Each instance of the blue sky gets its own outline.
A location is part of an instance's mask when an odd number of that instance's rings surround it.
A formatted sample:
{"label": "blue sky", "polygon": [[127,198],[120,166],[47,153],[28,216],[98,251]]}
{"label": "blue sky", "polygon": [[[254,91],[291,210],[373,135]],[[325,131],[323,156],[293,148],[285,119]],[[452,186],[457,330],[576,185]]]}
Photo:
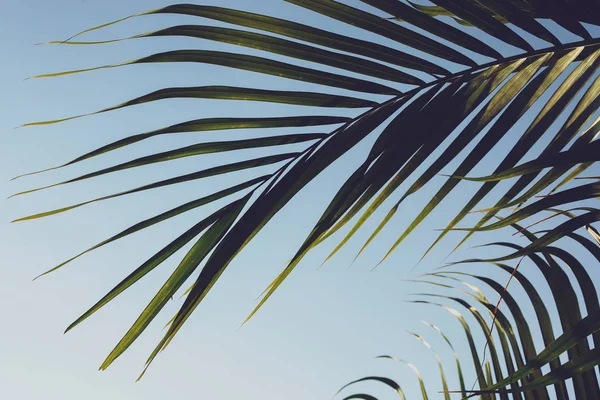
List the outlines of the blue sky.
{"label": "blue sky", "polygon": [[[347,175],[363,154],[371,138],[353,150],[286,206],[231,266],[168,349],[160,355],[141,382],[133,383],[148,355],[163,334],[162,327],[176,311],[182,299],[173,300],[134,345],[104,373],[96,369],[183,256],[182,251],[69,334],[63,335],[64,328],[148,257],[216,206],[210,206],[181,216],[85,256],[61,270],[32,283],[31,278],[141,219],[241,181],[249,175],[208,179],[97,203],[57,216],[31,222],[7,225],[9,220],[235,159],[238,155],[214,155],[190,158],[124,172],[5,201],[0,210],[1,291],[3,338],[0,353],[0,394],[7,399],[157,399],[161,398],[274,399],[330,398],[342,384],[363,376],[381,374],[396,378],[408,395],[419,391],[413,372],[402,364],[372,358],[385,353],[414,361],[426,378],[433,397],[439,388],[435,358],[406,331],[421,332],[441,355],[450,361],[451,353],[439,338],[419,321],[425,319],[449,330],[459,351],[465,349],[458,323],[445,311],[405,303],[411,293],[428,289],[402,280],[439,266],[458,238],[447,240],[412,274],[408,273],[435,237],[432,229],[441,228],[453,215],[443,206],[376,271],[370,269],[433,192],[426,188],[405,204],[386,236],[349,268],[355,252],[347,250],[317,271],[318,266],[335,244],[330,242],[310,255],[251,322],[237,329],[256,303],[255,299],[291,256],[337,188],[334,184]],[[45,185],[161,149],[174,148],[198,142],[277,134],[279,130],[188,133],[152,139],[76,166],[7,183],[15,175],[56,165],[117,138],[196,118],[295,115],[358,115],[356,110],[323,110],[289,106],[202,100],[169,100],[44,127],[11,129],[29,121],[59,118],[94,111],[166,86],[232,85],[293,90],[305,89],[333,90],[205,65],[148,65],[120,68],[53,79],[23,80],[37,74],[109,64],[176,48],[196,48],[237,51],[236,47],[183,38],[144,39],[101,46],[32,46],[40,42],[64,39],[81,30],[140,11],[168,4],[157,0],[119,2],[19,0],[5,5],[0,25],[1,40],[7,56],[2,64],[3,88],[0,104],[7,112],[2,119],[0,196]],[[134,19],[88,36],[88,40],[124,37],[175,24],[200,23],[197,19],[175,16],[153,16]],[[360,32],[276,0],[261,0],[260,5],[243,8],[317,24],[322,21],[351,36]],[[445,202],[458,208],[477,187],[466,184]],[[374,394],[391,394],[380,386],[366,384],[361,388]],[[209,2],[239,8],[240,0]],[[302,129],[302,132],[329,132],[330,127]]]}

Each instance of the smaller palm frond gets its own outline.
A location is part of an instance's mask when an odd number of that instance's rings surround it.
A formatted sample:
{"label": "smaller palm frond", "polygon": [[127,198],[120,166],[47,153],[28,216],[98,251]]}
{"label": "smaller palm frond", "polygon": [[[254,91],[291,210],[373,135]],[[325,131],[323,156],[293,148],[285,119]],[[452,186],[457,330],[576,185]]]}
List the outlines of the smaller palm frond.
{"label": "smaller palm frond", "polygon": [[[454,353],[457,387],[450,389],[439,355],[435,354],[441,373],[441,392],[446,396],[460,394],[464,399],[477,396],[483,399],[567,399],[574,395],[576,399],[599,398],[600,386],[595,370],[600,363],[600,309],[597,282],[589,275],[598,265],[583,265],[577,258],[591,260],[590,264],[600,264],[600,249],[593,235],[570,232],[565,234],[563,243],[573,250],[578,257],[562,248],[548,245],[539,246],[532,250],[525,250],[552,231],[534,233],[524,227],[508,221],[510,217],[503,220],[530,242],[526,247],[509,242],[497,242],[488,245],[503,248],[523,255],[514,266],[497,260],[505,258],[465,260],[443,266],[434,272],[425,274],[422,283],[435,288],[435,292],[420,293],[412,303],[443,308],[456,318],[462,327],[470,351],[458,354],[442,329],[427,322],[425,324],[437,332],[427,331],[421,335],[410,333],[431,349],[425,338],[440,335]],[[458,266],[475,263],[484,264],[486,268],[478,268],[476,274]],[[464,366],[472,364],[475,377],[464,377]],[[580,218],[574,213],[562,211],[559,215],[568,216],[568,222]],[[474,330],[481,330],[483,342],[476,340]],[[499,300],[492,302],[486,297],[486,293]],[[544,294],[543,287],[549,288],[549,299]],[[572,381],[573,389],[569,390],[566,383]],[[535,336],[540,337],[543,343],[534,341]],[[528,309],[533,311],[533,316],[528,316]],[[558,320],[550,316],[557,312]],[[468,387],[470,378],[474,387]],[[540,273],[544,282],[539,282]],[[459,289],[466,286],[468,290]]]}

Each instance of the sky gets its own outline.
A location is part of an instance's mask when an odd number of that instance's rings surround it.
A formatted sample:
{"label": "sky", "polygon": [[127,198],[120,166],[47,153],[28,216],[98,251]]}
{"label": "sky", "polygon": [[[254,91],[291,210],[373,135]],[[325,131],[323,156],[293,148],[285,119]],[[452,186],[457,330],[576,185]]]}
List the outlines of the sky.
{"label": "sky", "polygon": [[[404,204],[388,233],[353,264],[356,248],[376,224],[372,221],[347,250],[317,269],[335,244],[333,240],[312,252],[253,319],[240,329],[240,324],[254,307],[258,296],[296,250],[341,182],[364,155],[375,134],[339,161],[289,203],[231,265],[170,346],[157,358],[141,382],[134,383],[147,357],[164,332],[162,328],[183,302],[176,297],[145,332],[107,371],[97,372],[99,365],[175,267],[188,246],[74,330],[63,336],[64,329],[139,264],[221,203],[196,210],[88,254],[56,272],[33,282],[32,278],[139,220],[259,174],[212,178],[96,203],[56,216],[29,222],[9,224],[10,220],[236,159],[238,154],[200,156],[131,170],[3,201],[0,210],[0,300],[3,325],[0,349],[0,394],[7,399],[145,399],[245,398],[278,399],[331,398],[343,384],[370,374],[395,377],[410,398],[420,391],[413,372],[401,363],[373,358],[384,353],[414,362],[426,378],[431,397],[440,388],[434,355],[406,332],[421,332],[445,360],[453,355],[436,334],[420,322],[425,319],[447,330],[459,352],[466,350],[458,322],[444,310],[407,303],[412,294],[432,289],[407,280],[438,267],[459,239],[457,235],[441,244],[415,271],[409,272],[435,237],[434,229],[442,228],[453,216],[449,210],[463,205],[478,187],[466,183],[446,200],[447,207],[439,208],[378,270],[370,270],[437,187],[426,188]],[[92,149],[122,137],[197,118],[302,115],[357,115],[359,111],[205,100],[169,100],[42,127],[12,129],[26,122],[60,118],[91,112],[167,86],[231,85],[288,90],[334,90],[230,69],[196,64],[131,66],[51,79],[25,79],[38,74],[110,64],[172,49],[197,48],[249,53],[247,49],[195,39],[153,38],[95,46],[39,45],[35,43],[64,39],[81,30],[148,9],[170,4],[164,1],[8,0],[0,17],[0,39],[4,51],[0,105],[5,112],[0,122],[0,197],[52,183],[154,151],[175,148],[202,141],[273,135],[284,130],[187,133],[148,140],[76,166],[9,182],[13,176],[58,165]],[[242,8],[316,25],[323,23],[341,33],[358,36],[362,32],[277,0],[264,0],[254,5],[236,0],[207,1],[208,4]],[[120,38],[176,24],[211,22],[179,16],[150,16],[131,20],[85,37],[90,40]],[[380,385],[364,384],[360,390],[390,398],[394,395]],[[301,131],[327,133],[332,127],[316,127]]]}

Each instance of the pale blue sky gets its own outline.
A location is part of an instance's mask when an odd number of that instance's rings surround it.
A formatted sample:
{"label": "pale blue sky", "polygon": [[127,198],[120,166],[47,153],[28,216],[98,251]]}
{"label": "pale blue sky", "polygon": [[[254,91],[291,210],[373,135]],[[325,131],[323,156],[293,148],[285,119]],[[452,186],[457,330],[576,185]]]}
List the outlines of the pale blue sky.
{"label": "pale blue sky", "polygon": [[[410,293],[429,289],[402,281],[434,238],[433,228],[441,228],[453,216],[447,207],[440,208],[375,272],[369,270],[433,192],[427,188],[403,205],[387,234],[349,269],[354,252],[347,250],[317,271],[333,241],[308,257],[254,319],[238,330],[260,293],[291,256],[337,187],[333,184],[348,174],[363,153],[367,142],[348,154],[288,205],[230,267],[166,352],[160,355],[140,383],[133,383],[148,355],[162,335],[161,329],[182,302],[173,300],[133,347],[104,373],[96,369],[137,316],[184,253],[179,253],[71,333],[63,335],[64,328],[150,255],[215,207],[193,211],[99,250],[38,281],[30,282],[36,275],[143,218],[241,181],[245,176],[209,179],[98,203],[54,217],[31,222],[7,225],[13,219],[235,159],[238,155],[215,155],[189,158],[107,176],[6,201],[0,208],[0,227],[2,329],[0,351],[0,397],[13,400],[46,399],[197,399],[281,399],[330,398],[345,382],[368,375],[385,375],[396,378],[408,395],[419,391],[413,372],[404,365],[372,358],[385,353],[414,361],[426,377],[433,398],[440,387],[434,357],[405,331],[421,332],[447,361],[452,355],[436,334],[420,323],[423,318],[449,330],[459,351],[465,349],[458,323],[448,313],[429,307],[404,304]],[[64,39],[81,30],[140,11],[169,4],[165,1],[7,0],[0,18],[0,40],[4,48],[1,135],[0,197],[48,184],[159,149],[178,147],[200,141],[275,134],[277,130],[191,133],[151,139],[74,167],[7,183],[10,178],[22,173],[57,165],[117,138],[192,119],[224,116],[333,115],[358,115],[358,110],[323,110],[288,106],[201,100],[171,100],[44,127],[11,130],[24,122],[58,118],[93,111],[166,86],[234,85],[295,90],[304,88],[325,91],[330,89],[204,65],[143,65],[52,79],[23,81],[36,74],[109,64],[175,48],[199,48],[239,51],[234,47],[200,40],[176,38],[145,39],[102,46],[32,46],[40,42]],[[349,35],[358,32],[278,0],[262,0],[255,7],[238,0],[213,0],[206,3],[248,9],[312,23],[324,22]],[[123,37],[175,24],[212,22],[178,16],[141,17],[88,36],[88,40]],[[443,243],[411,276],[437,267],[456,242],[457,236]],[[445,201],[455,211],[477,187],[467,184]],[[364,385],[360,390],[392,397],[393,393],[377,385]],[[329,132],[330,127],[306,129],[302,132]]]}

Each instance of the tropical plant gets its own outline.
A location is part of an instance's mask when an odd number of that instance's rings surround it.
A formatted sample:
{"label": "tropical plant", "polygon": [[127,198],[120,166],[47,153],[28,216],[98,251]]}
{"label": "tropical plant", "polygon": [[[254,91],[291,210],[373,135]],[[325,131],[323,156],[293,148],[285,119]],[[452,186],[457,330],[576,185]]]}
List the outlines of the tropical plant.
{"label": "tropical plant", "polygon": [[[388,199],[399,197],[359,251],[360,255],[389,223],[408,197],[420,190],[463,152],[468,153],[383,257],[387,258],[464,179],[481,182],[481,187],[433,242],[427,253],[495,189],[504,189],[498,182],[518,177],[497,199],[473,228],[461,228],[467,232],[457,248],[476,232],[499,229],[534,216],[544,210],[598,197],[596,182],[559,191],[597,161],[600,99],[600,39],[592,34],[600,21],[600,3],[596,0],[458,0],[436,0],[426,5],[396,0],[363,0],[354,6],[331,0],[286,0],[295,5],[363,30],[366,36],[359,38],[332,32],[326,24],[320,27],[258,14],[213,6],[178,4],[144,12],[81,32],[61,44],[88,45],[151,37],[184,36],[238,45],[294,60],[286,62],[253,55],[203,50],[173,50],[111,65],[40,75],[36,78],[61,76],[135,64],[182,62],[203,63],[256,72],[333,88],[336,92],[286,91],[227,86],[173,87],[163,89],[96,112],[101,113],[169,98],[246,100],[318,107],[364,109],[353,118],[325,115],[278,117],[196,119],[119,139],[52,169],[63,168],[156,136],[187,132],[247,128],[291,128],[287,135],[202,143],[144,156],[18,195],[129,169],[203,154],[249,149],[271,149],[268,155],[225,164],[19,219],[29,220],[65,212],[90,203],[175,184],[270,165],[272,172],[150,217],[86,250],[48,271],[53,271],[88,252],[183,213],[229,196],[231,202],[197,223],[142,264],[67,328],[78,325],[192,240],[194,244],[167,281],[100,367],[106,368],[129,347],[195,271],[200,271],[165,335],[148,360],[148,365],[176,334],[232,261],[269,221],[311,181],[367,137],[377,137],[359,165],[343,183],[321,217],[279,276],[268,286],[252,317],[310,250],[346,226],[352,226],[327,259],[339,251]],[[500,312],[495,310],[497,332],[508,337],[509,344],[523,346],[525,358],[513,355],[527,385],[554,384],[562,397],[565,393],[560,383],[551,380],[559,374],[599,363],[597,350],[584,349],[583,340],[569,351],[569,362],[560,367],[554,358],[552,375],[541,377],[538,363],[550,353],[535,354],[519,321],[517,338]],[[131,18],[168,14],[186,15],[236,26],[179,25],[118,40],[79,42],[78,36]],[[580,238],[574,231],[598,220],[599,211],[588,208],[539,236],[527,235],[532,242],[493,262],[498,263],[527,256],[555,271],[551,244],[566,236]],[[563,336],[543,338],[552,357],[567,350],[562,337],[582,339],[568,332],[585,328],[585,338],[597,329],[598,317],[586,303],[588,316],[582,319],[571,307],[562,321]],[[466,177],[504,137],[515,139],[489,177]],[[497,390],[509,385],[518,399],[517,383],[499,377],[492,341],[488,342],[496,375],[478,373],[480,390]],[[577,398],[600,398],[597,381],[593,369],[576,376],[586,383],[577,390]],[[328,134],[299,133],[292,128],[335,125]],[[273,152],[274,146],[304,143],[301,152]],[[500,222],[491,222],[499,211],[515,206],[520,210]],[[528,204],[540,193],[556,183],[552,195]],[[77,117],[26,124],[39,125],[63,122]],[[515,267],[495,264],[513,273],[524,284]],[[474,299],[490,309],[482,294]],[[476,276],[497,291],[499,285]],[[535,397],[547,392],[536,386]],[[506,358],[509,350],[501,339]],[[510,305],[508,291],[503,298]]]}
{"label": "tropical plant", "polygon": [[[471,259],[449,264],[427,274],[422,282],[451,293],[421,293],[418,299],[410,302],[444,308],[458,320],[464,331],[470,353],[458,355],[449,339],[439,327],[424,321],[425,325],[437,332],[454,353],[459,388],[449,389],[442,361],[434,351],[441,375],[441,391],[447,400],[453,392],[467,398],[477,395],[486,400],[497,394],[502,399],[569,399],[569,392],[578,399],[597,398],[599,393],[598,381],[594,367],[600,363],[597,346],[598,332],[600,328],[598,290],[587,268],[569,252],[560,247],[545,246],[523,256],[514,267],[501,262],[503,257],[496,259]],[[600,260],[598,241],[569,231],[566,236],[577,244],[575,250],[582,257],[587,252],[597,264]],[[488,276],[489,268],[474,274],[448,268],[467,263],[485,263],[505,273],[506,284]],[[373,381],[382,383],[392,388],[404,398],[402,388],[394,379],[380,376],[370,376],[348,383],[340,391],[361,382]],[[417,375],[424,400],[428,398],[423,379],[416,366],[393,356],[385,355],[378,357],[400,361],[407,364]],[[476,377],[471,388],[464,377],[461,362],[473,365]],[[562,333],[556,337],[548,305],[555,304]],[[538,235],[515,223],[510,224],[530,242],[538,241]],[[512,296],[510,283],[513,279],[525,292],[529,301],[524,303],[518,295]],[[507,248],[521,253],[525,247],[509,242],[497,242],[486,245]],[[489,302],[483,291],[469,281],[489,286],[491,294],[499,298],[497,303]],[[433,351],[432,347],[424,337],[433,333],[430,329],[425,335],[409,333]],[[361,398],[367,400],[376,398],[368,394],[358,393],[343,397],[347,399]],[[528,278],[524,268],[534,275],[536,270],[542,275],[544,283]],[[480,329],[486,342],[479,347],[473,332]],[[459,309],[464,309],[477,322],[473,329]],[[529,321],[525,316],[527,307],[534,308],[536,321]],[[541,336],[545,349],[536,352],[535,335]],[[546,299],[540,293],[543,286],[550,287],[551,299]],[[566,215],[572,219],[577,218],[572,212],[556,211],[553,216]],[[520,267],[524,258],[528,259],[535,268]],[[564,382],[572,378],[573,389],[569,390]],[[567,352],[568,360],[561,364],[560,355]],[[597,239],[597,233],[593,228],[587,227],[593,237]],[[458,289],[457,283],[468,287],[469,292]],[[590,349],[588,338],[593,338],[594,348]],[[575,276],[574,282],[567,276],[569,271]],[[581,289],[583,300],[577,296],[577,289]],[[500,301],[506,305],[505,312],[500,309]],[[486,313],[491,319],[491,325],[485,320]],[[553,397],[547,387],[553,385]],[[494,342],[494,329],[499,349]],[[542,367],[550,368],[545,374]],[[581,318],[586,310],[588,316]],[[488,353],[491,360],[485,360]],[[480,389],[474,390],[476,384]]]}

